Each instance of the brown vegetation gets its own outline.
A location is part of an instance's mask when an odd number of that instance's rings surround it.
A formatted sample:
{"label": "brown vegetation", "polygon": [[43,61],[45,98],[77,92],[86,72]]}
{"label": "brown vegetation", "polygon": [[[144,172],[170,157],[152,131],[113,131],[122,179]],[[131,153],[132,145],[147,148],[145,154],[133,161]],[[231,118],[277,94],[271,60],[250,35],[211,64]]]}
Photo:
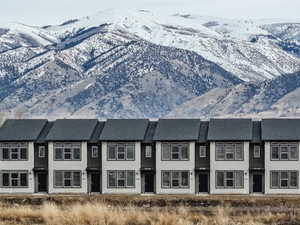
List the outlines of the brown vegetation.
{"label": "brown vegetation", "polygon": [[[139,207],[127,204],[113,205],[99,201],[94,201],[76,202],[65,204],[50,202],[45,202],[41,205],[16,204],[6,203],[2,201],[0,205],[0,225],[13,225],[17,224],[26,225],[32,224],[49,225],[265,225],[281,224],[284,225],[300,224],[300,212],[298,208],[291,208],[282,206],[278,207],[235,207],[231,206],[201,207],[176,206],[154,207],[147,206]],[[65,197],[70,200],[73,197]],[[110,196],[112,200],[115,197]],[[126,198],[131,200],[131,197]]]}

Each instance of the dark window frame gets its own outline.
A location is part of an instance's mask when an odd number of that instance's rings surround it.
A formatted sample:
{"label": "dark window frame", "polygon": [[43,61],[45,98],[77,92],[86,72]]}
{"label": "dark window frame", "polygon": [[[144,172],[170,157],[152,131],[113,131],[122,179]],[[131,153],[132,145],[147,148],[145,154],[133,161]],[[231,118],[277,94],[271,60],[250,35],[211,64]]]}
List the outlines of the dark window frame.
{"label": "dark window frame", "polygon": [[[38,157],[41,158],[45,158],[46,156],[46,147],[44,146],[39,146],[38,149]],[[43,154],[40,153],[43,152]]]}
{"label": "dark window frame", "polygon": [[[270,189],[298,189],[299,187],[299,171],[297,170],[270,170],[270,185]],[[284,173],[282,172],[286,172],[288,173],[288,177],[287,181],[288,185],[287,187],[284,186],[283,188],[281,185],[281,173]],[[291,173],[296,173],[297,175],[297,186],[292,186],[290,185],[291,179],[290,181],[291,175]],[[272,183],[272,173],[278,173],[278,182],[279,186],[273,186]]]}
{"label": "dark window frame", "polygon": [[[188,170],[161,170],[161,189],[189,189],[190,187],[190,171]],[[163,179],[164,175],[162,174],[167,173],[169,173],[170,174],[169,179],[170,179],[169,182],[170,185],[168,186],[164,186]],[[173,184],[173,175],[174,173],[178,173],[180,174],[178,179],[176,180],[179,180],[179,186],[174,187]],[[182,173],[187,173],[188,177],[187,178],[188,184],[187,186],[183,186],[182,183]]]}
{"label": "dark window frame", "polygon": [[[299,161],[299,143],[295,142],[270,142],[270,161]],[[288,158],[286,159],[282,159],[281,157],[282,155],[281,150],[282,152],[282,147],[287,147],[287,152]],[[297,157],[294,159],[291,158],[291,149],[292,147],[296,147],[296,151]],[[278,149],[278,159],[272,157],[273,149],[273,147],[277,147]]]}
{"label": "dark window frame", "polygon": [[[3,188],[28,188],[29,186],[29,171],[27,170],[1,170],[0,173],[0,187]],[[8,174],[8,180],[9,184],[8,186],[4,186],[3,183],[3,174]],[[22,175],[26,175],[26,185],[21,185],[22,181],[21,182],[22,176]],[[13,186],[12,183],[12,179],[15,180],[17,179],[18,184],[17,186]],[[18,178],[12,178],[11,175],[14,174],[18,174]]]}
{"label": "dark window frame", "polygon": [[[253,157],[254,159],[258,159],[261,158],[261,154],[262,156],[261,151],[261,146],[259,145],[254,145],[253,150]],[[259,154],[256,154],[257,153]]]}
{"label": "dark window frame", "polygon": [[[82,187],[82,171],[80,170],[53,170],[53,187],[56,189],[62,188],[65,189],[69,188],[74,189],[78,189]],[[65,186],[64,184],[65,178],[65,174],[66,172],[70,172],[71,174],[71,179],[72,179],[71,181],[72,185],[70,186]],[[57,174],[55,173],[59,172],[63,173],[62,180],[62,186],[57,186],[56,183],[56,178]],[[80,179],[80,184],[79,186],[75,186],[73,185],[74,181],[74,173],[79,173]]]}
{"label": "dark window frame", "polygon": [[[26,143],[22,142],[20,143],[1,143],[0,146],[1,157],[1,161],[28,161],[29,159],[28,152],[29,154],[29,143]],[[7,150],[8,158],[3,158],[3,153],[4,149]],[[26,156],[25,158],[22,158],[22,150],[23,152],[25,148],[25,152]],[[17,155],[17,158],[13,158],[12,155],[15,154]],[[13,153],[12,151],[15,151],[16,149],[17,151]]]}
{"label": "dark window frame", "polygon": [[99,158],[99,146],[94,145],[92,146],[91,147],[91,158],[95,159]]}
{"label": "dark window frame", "polygon": [[[244,189],[245,187],[245,183],[244,178],[245,180],[244,171],[242,170],[216,170],[215,173],[215,188],[218,189]],[[226,181],[229,179],[224,175],[230,172],[234,173],[233,174],[233,186],[228,186],[226,185]],[[219,173],[223,173],[223,179],[224,186],[218,186],[217,179],[217,174]],[[236,182],[237,174],[238,173],[242,174],[242,186],[236,186]]]}
{"label": "dark window frame", "polygon": [[[244,142],[240,142],[241,141],[237,142],[215,142],[215,161],[244,161],[245,159],[245,149]],[[226,146],[229,146],[227,145],[232,145],[234,146],[233,151],[233,159],[227,159],[226,156]],[[218,151],[217,147],[219,146],[223,146],[224,150],[224,158],[220,159],[219,157],[218,159]],[[236,154],[237,156],[237,146],[240,145],[241,145],[242,149],[242,157],[241,159],[237,159]]]}
{"label": "dark window frame", "polygon": [[[114,142],[110,142],[106,144],[108,145],[107,146],[106,157],[107,161],[135,161],[136,155],[136,147],[134,142],[130,142],[126,143],[120,142],[112,143]],[[128,146],[134,147],[133,148],[133,158],[128,159],[127,157],[128,155]],[[123,147],[124,149],[124,159],[119,159],[119,147]],[[115,150],[114,151],[114,158],[109,158],[109,156],[110,146],[114,146]]]}
{"label": "dark window frame", "polygon": [[[107,179],[107,189],[132,189],[136,188],[136,171],[134,170],[108,170],[106,171]],[[110,186],[109,179],[110,173],[114,173],[116,178],[115,183],[117,185],[113,186]],[[125,181],[124,185],[125,184],[124,186],[119,186],[119,182],[118,184],[119,178],[119,173],[123,172],[125,173],[125,178],[123,179],[124,178],[121,179]],[[128,186],[128,173],[132,173],[133,174],[133,178],[134,184],[133,186]]]}
{"label": "dark window frame", "polygon": [[[161,161],[190,161],[190,144],[187,142],[165,142],[161,143]],[[174,146],[179,148],[179,159],[173,159],[172,156],[173,153],[172,152]],[[170,148],[170,152],[168,157],[167,159],[163,157],[164,146],[168,146]],[[187,153],[188,157],[186,158],[182,158],[182,150],[185,146],[187,149]]]}
{"label": "dark window frame", "polygon": [[[66,142],[62,143],[53,143],[53,160],[56,161],[82,161],[82,147],[81,143],[77,142],[69,143],[70,142]],[[62,158],[57,158],[56,155],[57,157],[56,151],[57,149],[61,149]],[[80,156],[79,159],[75,159],[74,157],[75,153],[79,148],[79,152]],[[71,157],[72,158],[68,159],[65,157],[68,153],[69,156],[69,153]],[[68,151],[70,150],[70,153]]]}

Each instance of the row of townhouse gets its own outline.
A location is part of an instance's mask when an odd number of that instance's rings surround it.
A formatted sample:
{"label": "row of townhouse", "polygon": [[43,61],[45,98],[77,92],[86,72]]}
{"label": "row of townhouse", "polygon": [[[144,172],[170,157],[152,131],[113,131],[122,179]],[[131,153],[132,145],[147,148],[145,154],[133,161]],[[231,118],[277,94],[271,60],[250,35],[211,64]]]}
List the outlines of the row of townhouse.
{"label": "row of townhouse", "polygon": [[95,119],[61,119],[56,121],[25,119],[15,120],[11,119],[5,121],[0,130],[0,193],[105,193],[123,193],[194,194],[200,193],[223,194],[244,194],[255,193],[278,194],[300,194],[299,181],[300,164],[299,159],[300,127],[300,119],[264,119],[260,121],[253,121],[249,119],[212,119],[208,121],[202,121],[198,119],[160,119],[156,121],[151,121],[147,119],[109,119],[105,121],[99,121]]}

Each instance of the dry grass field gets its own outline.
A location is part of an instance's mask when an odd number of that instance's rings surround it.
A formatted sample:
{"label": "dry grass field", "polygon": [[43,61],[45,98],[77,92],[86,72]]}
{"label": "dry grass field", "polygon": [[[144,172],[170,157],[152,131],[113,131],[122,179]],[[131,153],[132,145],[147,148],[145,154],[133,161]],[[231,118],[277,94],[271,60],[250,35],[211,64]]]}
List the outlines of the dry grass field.
{"label": "dry grass field", "polygon": [[0,196],[0,225],[13,225],[17,224],[26,225],[42,224],[49,225],[261,225],[265,224],[272,225],[293,225],[300,224],[300,196],[265,197],[231,196],[151,196],[120,196],[116,195],[74,196],[46,196]]}

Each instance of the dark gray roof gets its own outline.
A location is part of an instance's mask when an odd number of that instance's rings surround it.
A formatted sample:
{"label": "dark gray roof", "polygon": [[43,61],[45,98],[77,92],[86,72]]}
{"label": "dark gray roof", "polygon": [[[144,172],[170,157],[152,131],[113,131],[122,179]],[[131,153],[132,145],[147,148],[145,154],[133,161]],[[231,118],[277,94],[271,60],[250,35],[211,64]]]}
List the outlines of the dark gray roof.
{"label": "dark gray roof", "polygon": [[153,140],[160,141],[183,141],[194,140],[198,140],[199,136],[200,124],[200,120],[198,119],[159,119],[157,127],[154,136]]}
{"label": "dark gray roof", "polygon": [[94,131],[90,140],[90,143],[97,143],[99,140],[100,135],[104,127],[105,123],[106,122],[98,122],[98,123]]}
{"label": "dark gray roof", "polygon": [[250,119],[211,119],[209,125],[208,136],[208,140],[230,141],[237,140],[252,140],[252,120]]}
{"label": "dark gray roof", "polygon": [[201,121],[200,126],[199,138],[198,141],[199,143],[203,143],[207,142],[207,137],[208,133],[209,123],[208,121]]}
{"label": "dark gray roof", "polygon": [[42,130],[46,124],[48,120],[40,119],[9,119],[4,122],[4,123],[0,129],[0,141],[35,141],[39,136]]}
{"label": "dark gray roof", "polygon": [[153,137],[157,126],[157,122],[152,121],[148,123],[150,124],[149,125],[145,135],[143,143],[152,143],[153,141]]}
{"label": "dark gray roof", "polygon": [[292,140],[300,140],[300,119],[264,119],[263,118],[261,128],[262,126],[262,140],[266,140],[264,141],[271,140],[285,141]]}
{"label": "dark gray roof", "polygon": [[41,144],[46,143],[46,138],[49,132],[54,124],[54,122],[47,122],[47,124],[45,125],[38,138],[36,141],[36,143]]}
{"label": "dark gray roof", "polygon": [[104,127],[99,139],[103,141],[132,141],[137,140],[135,141],[140,141],[144,140],[149,121],[148,119],[108,119]]}
{"label": "dark gray roof", "polygon": [[99,120],[93,119],[59,119],[54,122],[54,124],[46,138],[46,140],[51,141],[86,141],[90,140],[97,125],[98,121]]}
{"label": "dark gray roof", "polygon": [[260,143],[261,141],[261,122],[259,121],[253,121],[253,131],[252,142],[255,143]]}

